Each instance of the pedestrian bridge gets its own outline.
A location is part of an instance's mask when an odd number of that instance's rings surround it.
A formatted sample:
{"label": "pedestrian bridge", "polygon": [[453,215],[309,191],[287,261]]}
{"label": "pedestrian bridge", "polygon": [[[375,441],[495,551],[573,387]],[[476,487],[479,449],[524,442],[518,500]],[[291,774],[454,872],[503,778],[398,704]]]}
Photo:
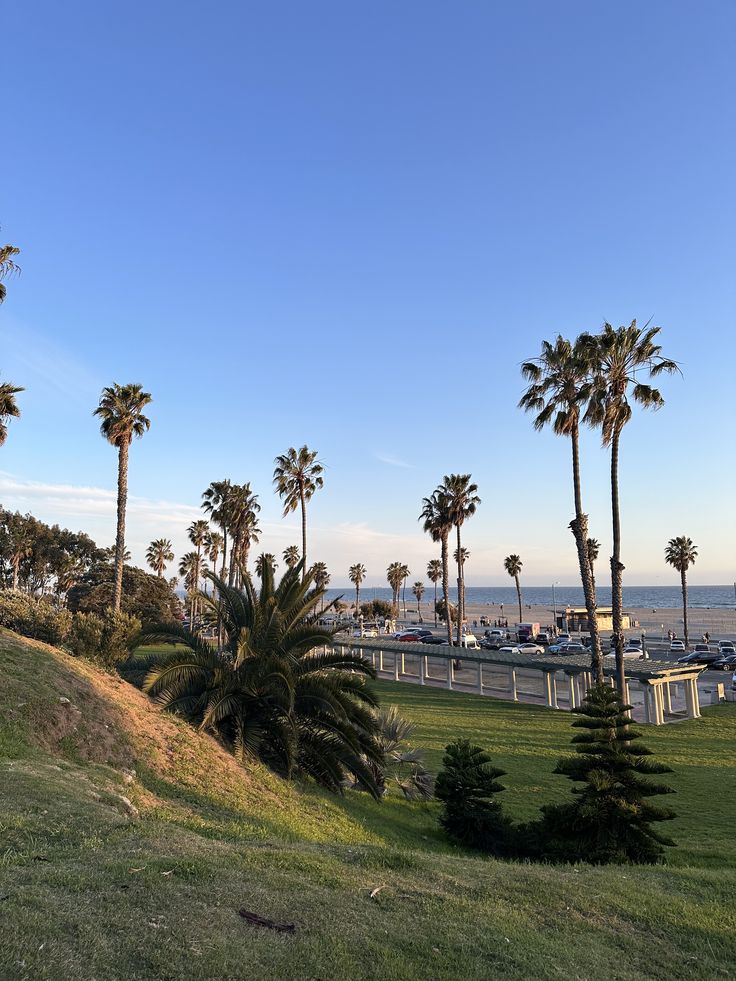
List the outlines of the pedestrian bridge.
{"label": "pedestrian bridge", "polygon": [[[380,638],[348,638],[332,643],[336,649],[358,651],[372,664],[380,678],[544,705],[553,709],[573,710],[580,705],[586,691],[594,682],[588,655],[537,655],[531,656],[493,651],[475,651],[415,643],[406,643]],[[636,720],[657,725],[680,719],[700,717],[698,679],[703,670],[703,666],[675,664],[666,661],[626,659],[626,701],[633,706]],[[613,658],[604,658],[604,674],[615,685]]]}

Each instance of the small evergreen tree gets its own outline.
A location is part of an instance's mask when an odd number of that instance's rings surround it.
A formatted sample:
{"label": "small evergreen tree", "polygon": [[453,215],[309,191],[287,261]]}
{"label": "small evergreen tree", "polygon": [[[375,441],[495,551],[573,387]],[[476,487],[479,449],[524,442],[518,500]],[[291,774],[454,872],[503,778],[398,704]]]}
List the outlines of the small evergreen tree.
{"label": "small evergreen tree", "polygon": [[673,846],[675,842],[653,829],[652,823],[672,819],[675,815],[671,810],[652,803],[648,798],[673,792],[669,786],[647,779],[652,775],[672,772],[671,767],[650,760],[651,750],[636,744],[642,734],[632,729],[628,712],[631,708],[623,702],[618,691],[599,684],[589,690],[582,705],[577,711],[581,716],[572,725],[581,731],[571,739],[578,755],[561,759],[554,771],[584,785],[573,789],[576,799],[569,803],[544,807],[540,831],[540,845],[543,857],[596,864],[632,862],[646,864],[661,861],[664,855],[663,846]]}
{"label": "small evergreen tree", "polygon": [[444,805],[440,821],[447,834],[460,844],[497,855],[509,854],[512,825],[493,796],[506,789],[496,781],[506,772],[492,766],[490,755],[479,747],[471,744],[468,740],[460,740],[447,746],[442,769],[436,778],[435,795]]}

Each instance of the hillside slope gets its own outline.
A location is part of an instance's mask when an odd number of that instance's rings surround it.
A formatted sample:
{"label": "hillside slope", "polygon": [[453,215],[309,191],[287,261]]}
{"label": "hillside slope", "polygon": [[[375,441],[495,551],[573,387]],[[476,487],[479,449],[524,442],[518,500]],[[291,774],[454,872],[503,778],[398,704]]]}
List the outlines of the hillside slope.
{"label": "hillside slope", "polygon": [[[608,978],[710,978],[727,975],[736,960],[733,849],[716,868],[558,868],[498,862],[464,854],[447,846],[437,832],[434,805],[410,805],[398,800],[377,804],[355,793],[344,801],[284,783],[258,766],[244,770],[213,741],[158,710],[145,696],[116,678],[50,648],[3,633],[0,646],[0,978],[37,979],[303,979]],[[296,928],[292,935],[249,925],[238,915],[241,908]],[[443,709],[465,722],[473,702],[460,695]],[[486,703],[489,735],[493,726],[492,703]],[[400,685],[390,695],[400,701]]]}

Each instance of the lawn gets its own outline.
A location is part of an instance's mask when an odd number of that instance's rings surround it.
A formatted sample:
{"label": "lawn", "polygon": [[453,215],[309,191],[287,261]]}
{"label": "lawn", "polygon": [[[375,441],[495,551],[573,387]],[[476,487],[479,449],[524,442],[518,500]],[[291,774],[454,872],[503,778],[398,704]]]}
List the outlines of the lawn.
{"label": "lawn", "polygon": [[[245,773],[211,741],[154,708],[139,692],[87,665],[5,634],[0,639],[0,663],[5,681],[0,697],[0,977],[25,979],[279,979],[708,978],[731,975],[736,957],[734,848],[729,837],[733,814],[735,706],[708,709],[702,721],[646,730],[647,743],[675,769],[677,819],[669,829],[680,844],[657,868],[555,867],[502,862],[467,854],[445,843],[436,826],[436,806],[391,799],[380,804],[355,793],[340,801],[314,789],[286,785],[257,767]],[[507,772],[505,801],[513,815],[530,816],[541,802],[567,794],[569,781],[550,773],[570,738],[568,714],[405,684],[378,684],[383,700],[396,702],[417,725],[416,740],[435,769],[447,740],[466,734],[488,748]],[[248,926],[237,913],[241,908],[297,927],[293,935]],[[81,709],[70,726],[60,697]]]}

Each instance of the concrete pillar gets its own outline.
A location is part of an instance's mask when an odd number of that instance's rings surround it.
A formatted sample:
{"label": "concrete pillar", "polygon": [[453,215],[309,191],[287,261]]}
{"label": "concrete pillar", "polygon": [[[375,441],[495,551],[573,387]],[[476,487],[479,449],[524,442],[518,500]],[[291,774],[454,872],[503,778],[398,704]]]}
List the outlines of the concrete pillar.
{"label": "concrete pillar", "polygon": [[584,699],[585,693],[585,689],[581,673],[575,676],[576,689],[577,693],[577,705],[580,706]]}
{"label": "concrete pillar", "polygon": [[424,675],[425,679],[429,677],[429,672],[428,657],[425,655],[422,659],[424,667]]}
{"label": "concrete pillar", "polygon": [[663,699],[663,709],[665,714],[672,714],[672,700],[670,686],[670,682],[664,682],[662,687]]}
{"label": "concrete pillar", "polygon": [[546,670],[543,673],[544,689],[544,693],[547,707],[554,708],[553,699],[552,687],[553,679],[553,672]]}
{"label": "concrete pillar", "polygon": [[557,693],[557,676],[555,671],[551,671],[551,676],[552,702],[554,709],[559,709]]}
{"label": "concrete pillar", "polygon": [[383,655],[383,650],[379,650],[379,672],[383,672],[384,668]]}
{"label": "concrete pillar", "polygon": [[405,654],[402,650],[401,657],[401,674],[405,674]]}
{"label": "concrete pillar", "polygon": [[426,674],[427,660],[426,656],[419,656],[419,685],[424,686],[425,684]]}
{"label": "concrete pillar", "polygon": [[453,661],[451,655],[447,660],[447,688],[452,691],[453,685]]}
{"label": "concrete pillar", "polygon": [[509,689],[511,693],[513,701],[518,702],[517,682],[516,671],[514,667],[509,667]]}
{"label": "concrete pillar", "polygon": [[395,651],[394,654],[394,680],[399,682],[400,676],[400,659],[399,652]]}
{"label": "concrete pillar", "polygon": [[662,688],[662,683],[653,686],[653,691],[655,707],[655,724],[660,725],[664,724],[664,704]]}
{"label": "concrete pillar", "polygon": [[477,664],[477,690],[479,694],[483,693],[482,667],[482,662],[479,660]]}
{"label": "concrete pillar", "polygon": [[569,698],[569,705],[570,709],[576,708],[578,704],[577,700],[576,685],[575,679],[572,674],[568,674]]}
{"label": "concrete pillar", "polygon": [[653,714],[651,702],[651,687],[646,683],[643,687],[645,722],[650,725],[653,720]]}
{"label": "concrete pillar", "polygon": [[686,703],[687,709],[688,718],[695,719],[700,717],[699,704],[699,699],[697,687],[697,678],[688,679],[684,682]]}

